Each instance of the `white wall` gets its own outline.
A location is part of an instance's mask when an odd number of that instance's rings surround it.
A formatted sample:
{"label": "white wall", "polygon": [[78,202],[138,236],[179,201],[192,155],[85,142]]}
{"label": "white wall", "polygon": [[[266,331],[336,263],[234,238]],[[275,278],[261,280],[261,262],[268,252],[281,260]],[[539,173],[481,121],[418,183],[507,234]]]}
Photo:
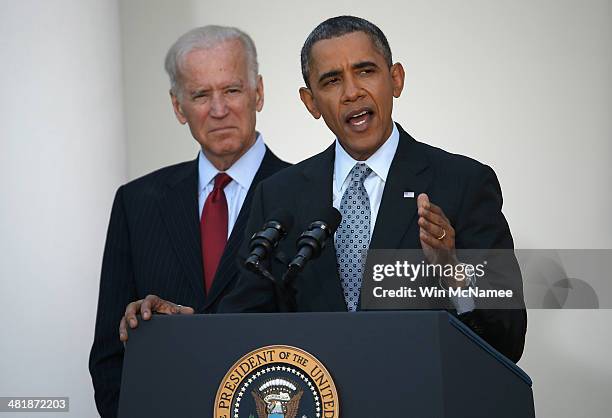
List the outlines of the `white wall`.
{"label": "white wall", "polygon": [[[3,93],[0,102],[0,191],[0,307],[0,396],[71,396],[71,413],[58,416],[92,417],[96,415],[86,361],[92,339],[102,247],[114,190],[121,183],[159,167],[196,156],[196,146],[187,129],[175,122],[167,93],[168,85],[162,64],[167,47],[190,27],[212,23],[234,25],[251,33],[259,49],[261,69],[266,87],[266,104],[257,124],[270,146],[284,159],[296,162],[323,149],[333,139],[321,121],[312,120],[299,101],[299,49],[310,30],[326,17],[346,13],[363,16],[378,24],[388,36],[396,60],[403,62],[407,72],[406,92],[396,103],[395,118],[418,139],[490,163],[497,171],[505,194],[505,210],[519,248],[612,248],[612,198],[610,192],[612,181],[612,7],[610,1],[407,1],[383,2],[314,0],[309,2],[267,1],[221,2],[141,0],[111,1],[1,1],[0,6],[0,85]],[[519,364],[533,377],[538,417],[608,416],[607,397],[612,368],[606,348],[612,343],[610,310],[592,311],[530,311],[526,353]]]}
{"label": "white wall", "polygon": [[[173,1],[134,0],[123,2],[121,11],[124,49],[125,100],[129,145],[129,177],[134,178],[163,165],[195,157],[197,148],[187,129],[175,123],[167,94],[168,84],[162,65],[164,54],[173,41],[190,27],[214,23],[237,26],[248,32],[257,43],[267,100],[257,123],[271,149],[293,163],[322,150],[333,138],[322,122],[311,118],[299,100],[297,90],[302,84],[299,69],[299,51],[308,33],[323,19],[340,14],[355,14],[376,22],[388,36],[396,60],[403,63],[407,73],[405,91],[396,104],[394,118],[419,140],[479,159],[495,167],[503,188],[506,213],[518,248],[612,248],[612,117],[612,3],[608,1],[410,1],[338,1],[314,0],[307,2],[269,1],[259,3],[230,1],[219,2]],[[609,416],[607,389],[612,378],[612,366],[606,348],[612,342],[611,311],[530,311],[525,355],[519,364],[532,376],[538,417]]]}
{"label": "white wall", "polygon": [[[46,416],[96,417],[91,381],[87,368],[88,352],[92,342],[101,257],[113,192],[127,176],[121,88],[120,41],[118,4],[114,1],[86,1],[80,0],[30,1],[20,0],[0,3],[0,92],[0,142],[0,307],[0,396],[70,396],[70,413],[42,414]],[[28,414],[5,414],[0,415],[23,417]]]}

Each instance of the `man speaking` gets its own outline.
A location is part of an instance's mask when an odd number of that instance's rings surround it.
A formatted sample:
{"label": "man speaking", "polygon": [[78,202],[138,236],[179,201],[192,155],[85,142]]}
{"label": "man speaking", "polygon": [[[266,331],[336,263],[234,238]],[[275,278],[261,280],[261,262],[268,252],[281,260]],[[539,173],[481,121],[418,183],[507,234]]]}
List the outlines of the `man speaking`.
{"label": "man speaking", "polygon": [[[315,28],[305,41],[301,55],[302,72],[305,84],[299,95],[313,118],[323,119],[337,140],[323,152],[263,181],[256,190],[247,229],[247,236],[257,231],[276,208],[285,208],[295,217],[293,229],[279,246],[277,254],[294,254],[296,239],[317,216],[317,208],[335,206],[343,216],[336,233],[318,259],[308,263],[295,282],[295,305],[298,311],[353,311],[359,309],[361,285],[367,249],[421,248],[429,261],[456,264],[455,249],[513,249],[513,242],[508,225],[501,211],[502,200],[500,187],[492,168],[466,157],[452,154],[416,141],[392,120],[393,99],[401,96],[404,83],[404,69],[400,63],[394,63],[387,39],[380,29],[366,20],[350,16],[341,16],[326,20]],[[525,310],[479,310],[472,299],[456,302],[456,312],[461,319],[510,359],[518,361],[523,351],[526,322]],[[272,281],[244,272],[234,290],[220,304],[219,312],[258,312],[279,310]],[[286,261],[277,256],[271,259],[268,269],[276,277],[281,277],[286,269]],[[504,277],[506,287],[513,288],[522,304],[522,285],[519,275]],[[241,254],[246,258],[249,250],[245,244]]]}

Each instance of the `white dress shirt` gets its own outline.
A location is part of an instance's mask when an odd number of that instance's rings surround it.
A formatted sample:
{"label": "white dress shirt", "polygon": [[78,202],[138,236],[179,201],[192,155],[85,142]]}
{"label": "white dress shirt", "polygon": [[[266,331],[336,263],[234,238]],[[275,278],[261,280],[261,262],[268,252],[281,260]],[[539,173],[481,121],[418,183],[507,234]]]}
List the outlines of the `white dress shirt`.
{"label": "white dress shirt", "polygon": [[[266,151],[262,135],[257,132],[257,137],[255,142],[243,156],[224,172],[230,176],[232,180],[224,189],[225,194],[228,206],[228,240],[230,236],[252,182],[260,166]],[[211,162],[207,160],[202,150],[199,151],[199,173],[198,198],[200,219],[206,199],[214,187],[214,178],[220,171],[215,168]]]}
{"label": "white dress shirt", "polygon": [[[364,186],[369,197],[371,214],[370,237],[371,238],[374,230],[390,166],[395,155],[399,142],[399,132],[394,122],[392,132],[390,136],[376,152],[366,160],[361,162],[366,164],[373,170],[370,174],[364,181]],[[333,205],[336,209],[340,208],[342,197],[349,185],[349,175],[354,165],[360,162],[352,158],[344,149],[336,138],[335,149],[335,157],[333,179]],[[474,309],[474,300],[470,297],[450,297],[451,301],[459,314],[465,313]]]}
{"label": "white dress shirt", "polygon": [[[370,239],[373,233],[384,189],[391,163],[395,155],[399,142],[399,132],[395,124],[393,124],[393,130],[390,136],[376,152],[366,160],[362,162],[367,164],[372,170],[370,174],[364,181],[364,186],[369,196],[371,214]],[[349,177],[350,172],[355,164],[360,162],[351,157],[344,149],[336,138],[335,151],[335,157],[333,179],[333,205],[336,209],[340,209],[340,204],[344,193],[350,184]]]}

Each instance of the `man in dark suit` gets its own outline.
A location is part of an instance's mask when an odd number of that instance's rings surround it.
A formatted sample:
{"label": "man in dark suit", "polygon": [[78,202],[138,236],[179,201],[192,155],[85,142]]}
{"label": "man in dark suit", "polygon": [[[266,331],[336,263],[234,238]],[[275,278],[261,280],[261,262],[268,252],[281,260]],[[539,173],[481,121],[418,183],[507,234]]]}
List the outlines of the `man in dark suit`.
{"label": "man in dark suit", "polygon": [[[324,21],[309,35],[302,50],[302,70],[306,87],[300,89],[300,97],[313,117],[322,118],[338,139],[328,149],[262,182],[256,190],[247,229],[247,236],[261,227],[273,210],[282,206],[295,216],[294,226],[267,266],[274,277],[282,277],[288,261],[279,255],[295,255],[295,243],[299,235],[317,217],[318,207],[335,206],[344,216],[335,237],[331,237],[320,257],[307,265],[295,282],[295,304],[298,311],[353,311],[359,309],[360,289],[367,249],[421,249],[429,262],[459,265],[456,249],[513,249],[513,242],[508,225],[501,211],[502,201],[500,186],[492,169],[474,160],[447,152],[416,141],[392,120],[393,99],[399,97],[403,89],[404,71],[400,63],[393,64],[388,42],[380,29],[366,20],[349,16],[342,16]],[[477,300],[466,298],[453,301],[455,314],[496,348],[516,362],[522,354],[526,327],[520,272],[512,255],[502,274],[492,275],[485,286],[514,290],[516,309],[497,310],[479,309]],[[272,281],[244,271],[236,287],[220,304],[219,312],[273,312],[279,309]],[[456,287],[468,286],[467,282],[450,279],[447,284]],[[241,253],[245,257],[248,249],[245,245]]]}
{"label": "man in dark suit", "polygon": [[235,287],[238,275],[235,257],[242,241],[254,188],[260,181],[289,165],[279,159],[264,145],[262,136],[255,130],[256,114],[263,107],[263,82],[258,72],[255,46],[249,36],[234,28],[208,26],[190,31],[178,39],[168,52],[165,65],[171,81],[170,94],[176,116],[181,124],[187,124],[201,149],[196,159],[161,169],[120,187],[114,200],[103,260],[95,335],[89,363],[98,411],[102,417],[114,417],[117,413],[124,350],[121,340],[127,340],[127,326],[137,327],[136,313],[142,313],[143,320],[149,319],[152,313],[214,313],[221,298]]}

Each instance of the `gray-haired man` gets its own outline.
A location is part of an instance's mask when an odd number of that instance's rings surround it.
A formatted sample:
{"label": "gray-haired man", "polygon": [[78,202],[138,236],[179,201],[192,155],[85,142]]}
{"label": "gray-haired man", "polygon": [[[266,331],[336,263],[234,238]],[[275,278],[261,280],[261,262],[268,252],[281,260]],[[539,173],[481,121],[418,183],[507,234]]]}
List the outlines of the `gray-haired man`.
{"label": "gray-haired man", "polygon": [[250,37],[238,29],[218,26],[208,26],[194,29],[180,37],[168,51],[165,64],[171,83],[170,94],[175,114],[180,123],[188,125],[201,150],[195,160],[163,168],[120,187],[114,201],[103,260],[95,335],[89,365],[95,391],[96,404],[102,417],[114,417],[117,413],[124,350],[117,331],[121,321],[121,340],[127,340],[127,326],[137,326],[136,313],[141,313],[144,319],[150,318],[152,312],[169,313],[208,313],[215,312],[220,299],[234,287],[238,274],[235,258],[243,238],[253,190],[260,181],[288,165],[279,159],[264,145],[262,136],[255,129],[256,115],[263,107],[264,97],[262,77],[258,73],[256,49]]}

